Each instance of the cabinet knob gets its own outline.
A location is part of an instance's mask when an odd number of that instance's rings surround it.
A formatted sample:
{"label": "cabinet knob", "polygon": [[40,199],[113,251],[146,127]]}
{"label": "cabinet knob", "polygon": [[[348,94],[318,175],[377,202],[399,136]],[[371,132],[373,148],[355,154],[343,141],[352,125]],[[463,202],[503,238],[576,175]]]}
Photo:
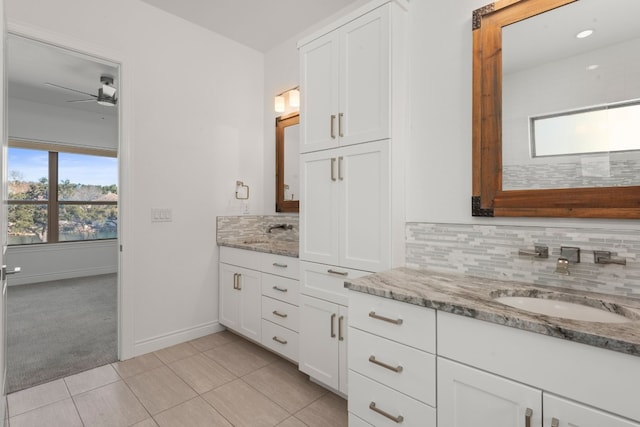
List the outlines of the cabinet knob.
{"label": "cabinet knob", "polygon": [[559,427],[559,419],[556,418],[552,418],[551,423],[551,427]]}

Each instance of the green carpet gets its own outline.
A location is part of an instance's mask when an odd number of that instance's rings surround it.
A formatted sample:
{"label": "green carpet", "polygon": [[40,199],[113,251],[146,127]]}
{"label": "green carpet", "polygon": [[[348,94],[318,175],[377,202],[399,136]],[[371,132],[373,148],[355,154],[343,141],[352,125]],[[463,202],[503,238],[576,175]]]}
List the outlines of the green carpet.
{"label": "green carpet", "polygon": [[8,287],[7,303],[7,394],[113,362],[117,360],[117,276],[113,274],[103,275]]}

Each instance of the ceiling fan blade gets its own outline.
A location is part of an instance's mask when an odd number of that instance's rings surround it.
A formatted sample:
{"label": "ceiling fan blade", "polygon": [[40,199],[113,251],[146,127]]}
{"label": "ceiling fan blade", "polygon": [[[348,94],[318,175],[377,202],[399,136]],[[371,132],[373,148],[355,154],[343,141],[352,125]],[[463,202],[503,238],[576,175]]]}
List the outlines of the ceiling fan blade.
{"label": "ceiling fan blade", "polygon": [[97,98],[97,96],[93,94],[70,88],[69,88],[59,85],[47,82],[43,83],[46,85],[47,85],[63,89],[67,90],[72,91],[96,98]]}
{"label": "ceiling fan blade", "polygon": [[83,100],[69,100],[65,102],[69,102],[72,103],[85,102],[94,102],[97,100],[93,99],[85,99]]}

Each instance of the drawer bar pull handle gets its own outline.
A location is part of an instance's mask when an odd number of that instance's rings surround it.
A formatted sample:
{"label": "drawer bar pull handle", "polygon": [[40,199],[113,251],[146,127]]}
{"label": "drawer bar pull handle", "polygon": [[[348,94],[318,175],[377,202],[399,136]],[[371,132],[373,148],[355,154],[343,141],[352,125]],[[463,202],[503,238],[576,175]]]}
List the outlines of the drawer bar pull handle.
{"label": "drawer bar pull handle", "polygon": [[283,264],[274,262],[272,265],[275,267],[286,268],[289,266],[287,264]]}
{"label": "drawer bar pull handle", "polygon": [[272,289],[273,289],[280,292],[287,292],[288,290],[289,289],[283,288],[281,288],[277,286],[273,286]]}
{"label": "drawer bar pull handle", "polygon": [[530,408],[526,408],[525,413],[525,427],[531,427],[531,419],[533,414],[533,410]]}
{"label": "drawer bar pull handle", "polygon": [[551,425],[551,427],[559,427],[559,419],[555,418],[552,418]]}
{"label": "drawer bar pull handle", "polygon": [[394,367],[390,365],[380,361],[376,359],[374,355],[371,355],[368,360],[372,363],[392,371],[399,373],[403,371],[403,367],[399,365],[396,367]]}
{"label": "drawer bar pull handle", "polygon": [[402,325],[404,320],[400,319],[393,319],[376,314],[373,310],[369,313],[369,317],[387,322],[398,325]]}
{"label": "drawer bar pull handle", "polygon": [[336,317],[336,313],[332,314],[330,320],[331,324],[330,326],[331,338],[335,338],[336,336],[335,332],[334,321]]}
{"label": "drawer bar pull handle", "polygon": [[287,318],[289,316],[285,313],[280,313],[279,311],[275,310],[271,313],[279,317],[283,318]]}
{"label": "drawer bar pull handle", "polygon": [[274,336],[272,339],[277,342],[284,345],[287,344],[287,341],[279,338],[280,337]]}
{"label": "drawer bar pull handle", "polygon": [[394,416],[388,413],[387,412],[376,407],[376,403],[375,402],[371,402],[369,406],[370,409],[379,414],[399,424],[403,422],[404,418],[402,415]]}
{"label": "drawer bar pull handle", "polygon": [[334,274],[344,276],[348,276],[348,272],[343,272],[331,269],[330,269],[326,271],[329,272],[327,273]]}

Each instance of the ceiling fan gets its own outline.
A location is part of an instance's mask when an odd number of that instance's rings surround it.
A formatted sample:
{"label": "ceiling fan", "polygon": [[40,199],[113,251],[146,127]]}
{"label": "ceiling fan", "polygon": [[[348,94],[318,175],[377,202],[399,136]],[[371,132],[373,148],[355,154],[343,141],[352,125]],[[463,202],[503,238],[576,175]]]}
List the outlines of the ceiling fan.
{"label": "ceiling fan", "polygon": [[98,93],[97,95],[51,83],[46,82],[45,84],[51,86],[75,92],[83,94],[92,97],[91,99],[71,100],[66,102],[83,102],[96,101],[98,104],[111,107],[117,105],[116,89],[113,85],[113,78],[109,76],[100,76],[101,87],[98,89]]}

